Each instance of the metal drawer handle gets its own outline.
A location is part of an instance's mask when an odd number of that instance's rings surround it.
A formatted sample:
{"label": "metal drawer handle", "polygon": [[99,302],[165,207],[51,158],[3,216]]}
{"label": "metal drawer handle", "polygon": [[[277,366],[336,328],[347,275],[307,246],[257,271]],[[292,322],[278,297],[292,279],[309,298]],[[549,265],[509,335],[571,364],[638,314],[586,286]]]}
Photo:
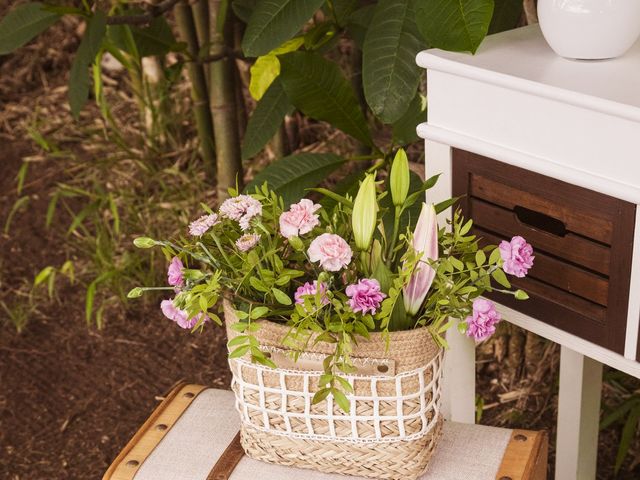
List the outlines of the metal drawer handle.
{"label": "metal drawer handle", "polygon": [[546,232],[556,236],[563,237],[568,233],[565,225],[562,221],[543,213],[539,212],[520,206],[514,206],[514,212],[518,221],[532,228]]}

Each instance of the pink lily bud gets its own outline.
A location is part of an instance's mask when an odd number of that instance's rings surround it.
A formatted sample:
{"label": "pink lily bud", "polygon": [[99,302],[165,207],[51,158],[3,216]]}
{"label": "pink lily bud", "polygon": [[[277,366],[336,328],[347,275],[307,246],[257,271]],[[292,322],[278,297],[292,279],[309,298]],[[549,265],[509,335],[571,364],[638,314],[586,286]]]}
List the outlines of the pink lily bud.
{"label": "pink lily bud", "polygon": [[434,206],[423,203],[420,215],[415,228],[412,241],[412,245],[415,251],[423,254],[416,267],[409,282],[403,289],[404,306],[408,315],[415,315],[419,311],[430,288],[435,276],[435,271],[428,263],[429,259],[434,260],[438,260],[438,232],[437,215]]}

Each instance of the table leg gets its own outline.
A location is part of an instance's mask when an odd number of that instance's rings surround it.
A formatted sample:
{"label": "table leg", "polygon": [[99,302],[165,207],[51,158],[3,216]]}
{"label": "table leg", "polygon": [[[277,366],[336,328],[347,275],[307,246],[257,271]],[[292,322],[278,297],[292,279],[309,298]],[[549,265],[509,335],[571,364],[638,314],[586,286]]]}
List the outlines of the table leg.
{"label": "table leg", "polygon": [[454,326],[447,332],[446,337],[449,347],[445,355],[443,379],[442,406],[444,416],[448,420],[463,423],[475,423],[475,343],[472,339],[460,334]]}
{"label": "table leg", "polygon": [[559,394],[557,426],[557,437],[555,479],[570,480],[592,480],[596,478],[596,470],[598,439],[600,406],[602,381],[602,364],[597,361],[576,352],[562,345],[561,349]]}

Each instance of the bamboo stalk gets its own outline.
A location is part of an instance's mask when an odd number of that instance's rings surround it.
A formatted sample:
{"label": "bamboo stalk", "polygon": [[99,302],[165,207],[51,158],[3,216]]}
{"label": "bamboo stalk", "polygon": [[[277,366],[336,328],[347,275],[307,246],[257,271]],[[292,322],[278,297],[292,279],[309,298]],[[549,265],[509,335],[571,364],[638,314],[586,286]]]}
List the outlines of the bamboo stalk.
{"label": "bamboo stalk", "polygon": [[[197,0],[192,6],[192,10],[196,27],[199,45],[201,50],[206,49],[205,56],[208,56],[210,48],[210,30],[209,19],[210,15],[209,6],[209,0]],[[208,87],[210,83],[210,73],[208,67],[204,72]]]}
{"label": "bamboo stalk", "polygon": [[[212,115],[209,106],[208,91],[203,65],[195,61],[189,61],[188,66],[188,73],[191,83],[191,92],[194,108],[194,113],[201,151],[207,173],[211,179],[215,178],[216,166],[216,159]],[[191,7],[185,2],[180,2],[175,8],[175,16],[180,36],[187,45],[187,49],[193,60],[198,57],[199,47],[193,13]]]}
{"label": "bamboo stalk", "polygon": [[[229,188],[235,187],[236,181],[241,189],[243,180],[238,127],[237,108],[233,64],[234,60],[225,55],[222,59],[211,62],[210,69],[211,86],[210,91],[210,105],[213,117],[217,164],[217,188],[219,200],[227,198]],[[233,16],[228,7],[228,0],[213,0],[212,5],[210,23],[211,27],[212,55],[219,55],[229,50],[233,43],[232,27],[233,23]]]}

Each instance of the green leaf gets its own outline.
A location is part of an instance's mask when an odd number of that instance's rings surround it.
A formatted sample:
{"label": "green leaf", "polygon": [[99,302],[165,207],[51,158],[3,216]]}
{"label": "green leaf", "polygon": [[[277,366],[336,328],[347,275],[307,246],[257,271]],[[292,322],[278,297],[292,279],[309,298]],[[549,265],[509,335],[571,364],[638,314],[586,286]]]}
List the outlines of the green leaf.
{"label": "green leaf", "polygon": [[490,34],[497,33],[515,28],[517,27],[523,12],[523,0],[494,0],[495,5],[493,14],[488,33]]}
{"label": "green leaf", "polygon": [[277,56],[294,51],[304,44],[304,37],[296,37],[286,42],[266,55],[260,56],[250,68],[251,75],[249,89],[251,96],[256,100],[260,100],[271,84],[280,75],[280,63]]}
{"label": "green leaf", "polygon": [[242,159],[245,160],[255,156],[275,134],[282,123],[285,116],[289,115],[293,112],[294,108],[290,103],[279,78],[276,78],[258,103],[248,122],[246,132],[243,139],[242,146]]}
{"label": "green leaf", "polygon": [[492,271],[492,276],[495,281],[502,286],[506,288],[511,288],[511,285],[505,274],[503,270],[499,269]]}
{"label": "green leaf", "polygon": [[87,68],[94,60],[99,51],[106,32],[106,15],[100,11],[96,11],[93,17],[88,20],[86,31],[78,48],[70,71],[68,96],[71,109],[73,116],[77,119],[82,108],[88,99],[89,93],[89,80]]}
{"label": "green leaf", "polygon": [[254,177],[253,181],[246,187],[245,191],[253,191],[255,187],[267,182],[270,188],[283,197],[285,208],[292,203],[296,202],[305,196],[306,189],[316,186],[337,168],[344,164],[345,159],[336,155],[328,153],[319,154],[309,153],[304,153],[288,156],[274,162]]}
{"label": "green leaf", "polygon": [[242,48],[245,54],[250,57],[255,57],[266,54],[296,34],[321,6],[325,0],[263,0],[258,2],[249,20],[242,42]]}
{"label": "green leaf", "polygon": [[392,129],[393,138],[396,143],[402,145],[406,145],[418,141],[419,137],[416,130],[416,126],[426,120],[427,103],[426,98],[418,92],[411,102],[405,114],[393,124]]}
{"label": "green leaf", "polygon": [[230,350],[233,347],[247,343],[249,339],[249,335],[240,335],[228,341],[227,346]]}
{"label": "green leaf", "polygon": [[338,65],[325,59],[318,54],[307,52],[292,52],[280,57],[281,69],[281,77],[284,88],[291,102],[306,115],[318,120],[327,121],[332,125],[359,140],[366,145],[373,146],[373,142],[363,114],[350,82],[344,77]]}
{"label": "green leaf", "polygon": [[233,358],[238,358],[244,356],[249,350],[250,346],[251,345],[247,344],[238,347],[229,354],[228,358],[232,359]]}
{"label": "green leaf", "polygon": [[250,17],[259,1],[260,0],[233,0],[232,5],[231,5],[235,15],[245,23],[249,22]]}
{"label": "green leaf", "polygon": [[418,27],[424,37],[431,46],[447,50],[475,53],[478,47],[486,35],[492,18],[494,6],[494,0],[423,0],[417,4],[416,14]]}
{"label": "green leaf", "polygon": [[314,394],[312,401],[313,404],[317,404],[325,400],[331,392],[331,388],[323,388],[319,390]]}
{"label": "green leaf", "polygon": [[398,0],[393,2],[378,2],[366,35],[363,50],[363,84],[366,100],[375,115],[385,123],[392,124],[404,115],[416,93],[422,71],[415,61],[416,54],[425,47],[415,24],[415,15],[411,0]]}
{"label": "green leaf", "polygon": [[350,411],[350,404],[347,398],[344,393],[336,389],[332,389],[332,393],[335,401],[341,409],[347,413],[351,412]]}
{"label": "green leaf", "polygon": [[483,250],[479,250],[476,253],[475,258],[476,264],[479,266],[485,265],[484,264],[486,260],[486,255],[484,251]]}
{"label": "green leaf", "polygon": [[272,292],[277,302],[283,305],[291,305],[292,301],[290,297],[280,289],[274,287],[273,289],[272,287]]}
{"label": "green leaf", "polygon": [[0,22],[0,55],[5,55],[24,45],[48,28],[60,18],[59,14],[43,9],[43,5],[37,2],[23,4],[10,11]]}
{"label": "green leaf", "polygon": [[353,12],[349,17],[347,24],[347,29],[356,44],[357,47],[362,50],[365,40],[366,34],[374,14],[375,6],[376,5],[373,4],[367,5]]}
{"label": "green leaf", "polygon": [[163,16],[156,17],[146,28],[131,27],[131,31],[140,57],[164,55],[171,51],[178,50],[179,45],[167,21]]}
{"label": "green leaf", "polygon": [[614,469],[614,473],[618,473],[629,451],[631,444],[636,432],[640,418],[640,408],[636,407],[630,414],[627,419],[623,428],[619,443]]}
{"label": "green leaf", "polygon": [[258,319],[264,316],[269,312],[269,308],[265,306],[259,306],[252,309],[250,316],[251,319]]}
{"label": "green leaf", "polygon": [[53,273],[54,269],[52,266],[47,266],[39,272],[35,278],[33,283],[34,287],[36,287],[40,284],[42,283]]}

